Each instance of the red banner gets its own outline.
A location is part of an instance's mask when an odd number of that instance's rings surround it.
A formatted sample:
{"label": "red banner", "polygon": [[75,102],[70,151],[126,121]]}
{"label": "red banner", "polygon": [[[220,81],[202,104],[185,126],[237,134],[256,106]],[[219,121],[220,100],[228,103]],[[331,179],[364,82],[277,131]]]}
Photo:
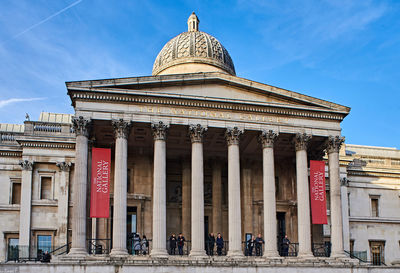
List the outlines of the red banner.
{"label": "red banner", "polygon": [[92,156],[91,195],[90,217],[95,218],[109,218],[109,191],[110,179],[111,153],[111,149],[99,148],[92,148]]}
{"label": "red banner", "polygon": [[325,161],[318,161],[310,160],[310,194],[311,204],[312,224],[327,224],[327,214],[326,201],[325,178]]}

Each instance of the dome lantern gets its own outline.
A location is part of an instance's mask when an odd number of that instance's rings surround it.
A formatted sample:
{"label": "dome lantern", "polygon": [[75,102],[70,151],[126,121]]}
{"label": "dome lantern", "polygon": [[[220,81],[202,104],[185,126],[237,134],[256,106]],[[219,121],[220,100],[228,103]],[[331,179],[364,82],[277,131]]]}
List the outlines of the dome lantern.
{"label": "dome lantern", "polygon": [[159,53],[154,63],[152,74],[154,75],[173,74],[180,74],[206,72],[218,72],[225,73],[236,76],[233,62],[228,52],[222,44],[213,36],[199,30],[199,20],[196,14],[193,12],[189,17],[187,22],[188,26],[188,31],[180,34],[167,42]]}

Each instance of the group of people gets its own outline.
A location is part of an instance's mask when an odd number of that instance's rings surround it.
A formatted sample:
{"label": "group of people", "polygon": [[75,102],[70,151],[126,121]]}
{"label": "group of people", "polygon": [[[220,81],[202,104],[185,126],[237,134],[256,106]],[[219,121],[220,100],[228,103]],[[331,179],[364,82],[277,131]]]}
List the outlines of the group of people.
{"label": "group of people", "polygon": [[217,233],[217,235],[216,239],[213,233],[210,233],[206,241],[207,247],[206,249],[207,255],[212,256],[214,255],[214,249],[216,244],[217,250],[217,255],[220,256],[222,255],[222,251],[224,247],[224,241],[222,237],[221,233]]}
{"label": "group of people", "polygon": [[169,239],[170,255],[176,255],[176,249],[178,246],[178,254],[182,256],[183,254],[183,248],[186,240],[182,233],[179,233],[178,237],[174,234],[171,235]]}
{"label": "group of people", "polygon": [[251,256],[253,256],[253,250],[255,247],[255,252],[256,256],[262,256],[262,248],[264,243],[265,245],[265,242],[262,237],[259,233],[256,239],[254,235],[247,241],[247,251],[246,255]]}
{"label": "group of people", "polygon": [[146,235],[143,235],[143,238],[140,238],[140,234],[139,233],[135,233],[133,234],[132,243],[132,254],[137,255],[141,254],[146,255],[148,252],[149,245],[149,241],[147,239]]}

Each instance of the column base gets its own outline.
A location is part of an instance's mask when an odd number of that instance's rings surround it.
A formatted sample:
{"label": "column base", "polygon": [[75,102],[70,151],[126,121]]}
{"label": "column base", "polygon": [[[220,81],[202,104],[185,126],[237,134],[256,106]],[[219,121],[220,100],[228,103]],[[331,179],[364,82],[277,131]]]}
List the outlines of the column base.
{"label": "column base", "polygon": [[69,258],[82,259],[88,256],[87,250],[84,248],[71,248],[69,252],[66,256]]}
{"label": "column base", "polygon": [[332,252],[330,257],[333,258],[347,258],[347,257],[344,252]]}
{"label": "column base", "polygon": [[168,259],[169,256],[167,250],[165,249],[152,249],[150,253],[150,256],[153,258],[161,258]]}
{"label": "column base", "polygon": [[278,251],[272,250],[268,251],[265,251],[263,257],[269,259],[282,259],[279,254]]}
{"label": "column base", "polygon": [[113,248],[110,253],[110,256],[115,257],[124,257],[128,255],[129,255],[127,249],[119,248],[120,249]]}
{"label": "column base", "polygon": [[227,257],[237,259],[243,259],[244,257],[244,255],[242,251],[240,250],[228,250]]}
{"label": "column base", "polygon": [[313,259],[315,258],[312,252],[306,252],[304,253],[298,253],[298,257],[297,255],[298,258],[307,259]]}
{"label": "column base", "polygon": [[189,256],[189,257],[199,259],[204,259],[209,257],[206,254],[205,250],[191,250]]}

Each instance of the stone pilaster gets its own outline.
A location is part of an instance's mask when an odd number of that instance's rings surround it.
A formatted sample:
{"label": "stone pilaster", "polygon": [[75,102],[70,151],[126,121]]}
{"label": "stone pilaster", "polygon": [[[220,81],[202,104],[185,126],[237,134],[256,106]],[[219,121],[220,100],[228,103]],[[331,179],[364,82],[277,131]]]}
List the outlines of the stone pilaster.
{"label": "stone pilaster", "polygon": [[339,158],[339,151],[341,146],[344,141],[344,137],[336,136],[330,136],[328,139],[328,149],[327,147],[329,170],[330,192],[331,207],[330,205],[331,223],[331,242],[332,246],[331,257],[345,257],[343,245],[343,229],[341,199],[340,179]]}
{"label": "stone pilaster", "polygon": [[276,213],[275,182],[274,149],[274,143],[278,135],[274,131],[270,130],[269,131],[263,130],[260,136],[260,141],[262,145],[263,163],[263,189],[264,211],[264,225],[265,247],[264,257],[274,258],[279,257],[277,247],[277,230]]}
{"label": "stone pilaster", "polygon": [[152,128],[154,140],[154,173],[153,177],[154,181],[153,192],[153,245],[151,252],[151,257],[167,257],[168,255],[166,248],[166,137],[169,126],[160,121],[159,123],[153,123]]}
{"label": "stone pilaster", "polygon": [[127,171],[128,147],[128,139],[132,122],[127,122],[122,119],[111,121],[114,129],[116,143],[115,144],[115,159],[114,182],[114,196],[113,219],[113,247],[110,254],[114,256],[128,255],[126,244],[127,238],[126,221],[127,223]]}
{"label": "stone pilaster", "polygon": [[311,234],[310,213],[309,194],[308,171],[307,150],[307,146],[311,138],[312,137],[304,133],[297,133],[294,140],[296,151],[296,167],[297,189],[297,203],[299,248],[298,257],[309,258],[313,257],[311,249]]}
{"label": "stone pilaster", "polygon": [[206,255],[205,251],[204,232],[204,175],[203,152],[203,137],[207,129],[199,124],[189,126],[189,133],[192,144],[192,191],[191,196],[192,204],[191,217],[192,243],[190,256],[199,257],[205,257]]}
{"label": "stone pilaster", "polygon": [[74,187],[72,199],[73,200],[72,219],[72,247],[69,253],[70,256],[79,257],[87,255],[86,242],[86,210],[87,188],[88,158],[88,142],[89,130],[91,121],[80,116],[72,119],[73,126],[76,136],[75,156]]}
{"label": "stone pilaster", "polygon": [[343,247],[345,251],[349,252],[350,250],[350,239],[349,220],[349,210],[348,201],[349,203],[348,197],[349,199],[348,192],[348,186],[349,182],[346,177],[342,178],[341,179],[341,197],[342,211],[343,231]]}
{"label": "stone pilaster", "polygon": [[20,257],[29,257],[30,242],[31,232],[31,211],[32,189],[32,180],[33,162],[26,160],[24,160],[19,163],[22,167],[21,188],[21,194],[20,215],[19,238],[19,245],[22,246],[19,251]]}
{"label": "stone pilaster", "polygon": [[181,229],[184,236],[187,240],[191,240],[191,164],[189,159],[182,159],[182,229]]}
{"label": "stone pilaster", "polygon": [[227,255],[231,257],[242,257],[243,255],[241,244],[242,235],[241,234],[241,211],[240,204],[241,206],[240,195],[240,156],[239,147],[240,137],[244,132],[236,127],[232,128],[227,128],[225,135],[228,146],[228,206],[229,240],[229,250]]}
{"label": "stone pilaster", "polygon": [[69,206],[68,208],[69,201],[68,196],[69,198],[70,169],[73,163],[69,162],[57,162],[56,165],[59,169],[59,186],[58,209],[58,245],[60,246],[64,245],[68,243],[68,216]]}
{"label": "stone pilaster", "polygon": [[212,224],[212,230],[215,235],[215,237],[218,232],[222,232],[222,176],[221,163],[218,159],[213,162],[212,167]]}

